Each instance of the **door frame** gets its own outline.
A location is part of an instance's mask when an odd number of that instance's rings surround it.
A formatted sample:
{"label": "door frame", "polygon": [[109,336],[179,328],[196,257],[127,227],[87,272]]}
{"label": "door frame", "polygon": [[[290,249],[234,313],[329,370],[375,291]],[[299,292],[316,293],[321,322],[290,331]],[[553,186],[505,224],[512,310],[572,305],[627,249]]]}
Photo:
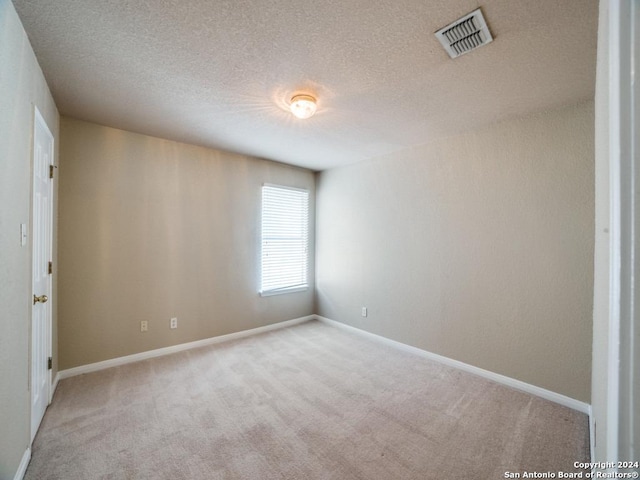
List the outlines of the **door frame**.
{"label": "door frame", "polygon": [[640,85],[633,81],[634,65],[640,58],[640,2],[628,2],[624,0],[612,0],[609,4],[609,129],[610,221],[609,322],[606,418],[606,456],[605,461],[637,461],[638,448],[635,444],[640,439],[638,411],[640,392],[640,371],[634,364],[640,356],[640,323],[637,306],[640,301],[640,290],[637,283],[640,278],[640,201],[640,164],[638,160],[640,145],[640,138],[636,132],[640,123]]}

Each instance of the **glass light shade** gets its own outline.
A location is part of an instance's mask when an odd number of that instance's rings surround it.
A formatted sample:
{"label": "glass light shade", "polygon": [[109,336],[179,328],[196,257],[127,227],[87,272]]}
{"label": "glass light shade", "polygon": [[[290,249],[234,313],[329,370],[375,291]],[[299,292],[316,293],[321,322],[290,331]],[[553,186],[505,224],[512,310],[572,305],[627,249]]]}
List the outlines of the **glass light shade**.
{"label": "glass light shade", "polygon": [[316,111],[317,107],[316,100],[313,96],[307,95],[295,95],[291,100],[290,107],[292,114],[298,118],[302,119],[306,119],[314,115]]}

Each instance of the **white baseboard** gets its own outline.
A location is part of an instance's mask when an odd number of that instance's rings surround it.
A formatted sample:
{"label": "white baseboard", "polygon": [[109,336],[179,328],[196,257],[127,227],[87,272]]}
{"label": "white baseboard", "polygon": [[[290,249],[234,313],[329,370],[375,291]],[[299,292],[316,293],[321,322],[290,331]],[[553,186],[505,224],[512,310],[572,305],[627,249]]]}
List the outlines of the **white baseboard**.
{"label": "white baseboard", "polygon": [[52,383],[51,388],[49,403],[51,403],[52,400],[58,385],[60,378],[60,372],[57,372]]}
{"label": "white baseboard", "polygon": [[[589,415],[590,419],[590,429],[593,430],[589,404],[537,386],[455,360],[365,331],[352,326],[317,315],[310,315],[261,327],[225,335],[148,351],[59,371],[55,378],[52,392],[57,387],[58,381],[66,378],[165,355],[242,338],[298,324],[315,319],[328,324],[363,335],[369,338],[440,363],[468,372],[518,390],[546,399]],[[593,442],[593,431],[591,437]],[[591,447],[593,453],[593,444]]]}
{"label": "white baseboard", "polygon": [[455,360],[430,352],[359,329],[346,324],[317,315],[314,315],[316,319],[331,325],[360,334],[372,339],[400,349],[458,369],[480,376],[504,385],[551,401],[586,414],[590,413],[590,405],[564,395],[499,374]]}
{"label": "white baseboard", "polygon": [[59,371],[56,377],[56,381],[71,377],[82,374],[88,373],[152,358],[171,354],[191,349],[220,343],[247,337],[298,324],[315,319],[314,315],[308,316],[281,322],[252,329],[191,342],[171,346],[116,358]]}
{"label": "white baseboard", "polygon": [[23,455],[23,456],[17,471],[14,477],[14,480],[23,480],[25,474],[31,458],[31,449],[27,448]]}

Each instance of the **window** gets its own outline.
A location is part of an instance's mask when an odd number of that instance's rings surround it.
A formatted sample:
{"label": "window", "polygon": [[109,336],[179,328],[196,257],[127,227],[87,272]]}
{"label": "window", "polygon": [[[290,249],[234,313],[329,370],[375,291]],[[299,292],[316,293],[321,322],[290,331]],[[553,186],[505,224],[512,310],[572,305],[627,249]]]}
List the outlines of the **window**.
{"label": "window", "polygon": [[259,292],[262,296],[306,290],[308,286],[307,282],[308,272],[308,223],[309,192],[305,190],[271,185],[263,185],[262,190],[261,287]]}

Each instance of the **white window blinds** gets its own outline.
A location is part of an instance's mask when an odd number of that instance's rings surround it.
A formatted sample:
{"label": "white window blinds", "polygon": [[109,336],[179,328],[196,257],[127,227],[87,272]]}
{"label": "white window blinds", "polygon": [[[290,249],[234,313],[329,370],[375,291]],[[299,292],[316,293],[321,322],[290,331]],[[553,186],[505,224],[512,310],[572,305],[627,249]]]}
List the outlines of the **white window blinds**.
{"label": "white window blinds", "polygon": [[262,188],[262,242],[261,265],[261,295],[269,295],[303,290],[307,290],[308,262],[309,191],[265,184]]}

